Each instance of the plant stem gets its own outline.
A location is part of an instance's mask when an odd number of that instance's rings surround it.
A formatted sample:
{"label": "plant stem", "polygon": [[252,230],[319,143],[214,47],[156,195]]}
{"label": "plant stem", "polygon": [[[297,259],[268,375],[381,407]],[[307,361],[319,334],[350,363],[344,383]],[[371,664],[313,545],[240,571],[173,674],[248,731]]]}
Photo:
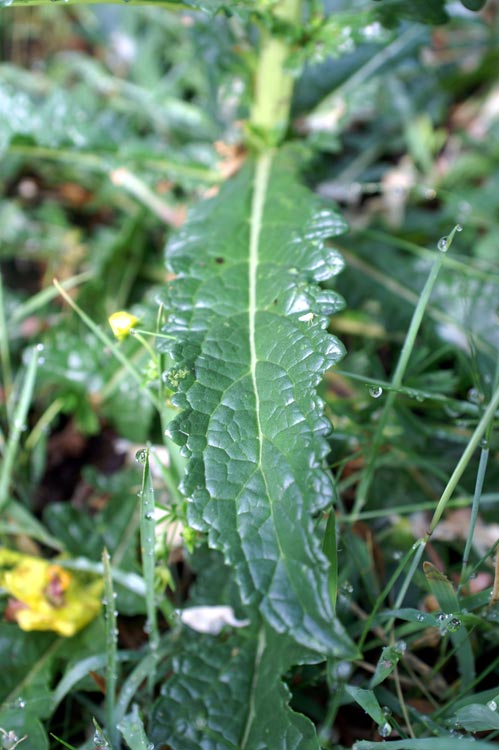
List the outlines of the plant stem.
{"label": "plant stem", "polygon": [[53,283],[59,293],[87,326],[97,337],[112,353],[122,364],[142,390],[145,395],[160,413],[162,406],[156,395],[152,393],[144,387],[141,376],[132,365],[130,361],[122,352],[119,348],[94,322],[74,301],[66,292],[58,281],[54,278]]}
{"label": "plant stem", "polygon": [[[290,41],[281,36],[276,36],[266,29],[261,30],[261,44],[258,65],[256,73],[254,97],[250,120],[250,128],[266,147],[273,146],[281,141],[287,129],[293,88],[293,77],[286,69],[285,64],[290,52]],[[301,0],[281,0],[275,6],[274,11],[276,19],[281,22],[291,24],[298,23],[301,17]]]}
{"label": "plant stem", "polygon": [[[83,152],[76,150],[49,147],[36,145],[15,143],[8,146],[8,153],[31,159],[37,159],[68,163],[74,167],[105,174],[110,174],[112,170],[120,166],[124,166],[121,158],[116,154]],[[210,184],[222,182],[222,174],[215,169],[211,169],[200,164],[185,164],[163,157],[154,159],[147,157],[140,160],[141,166],[163,173],[167,173],[175,177],[181,177]],[[129,159],[132,166],[136,165],[137,160]]]}
{"label": "plant stem", "polygon": [[5,309],[2,274],[0,274],[0,357],[1,369],[3,381],[4,399],[7,416],[10,422],[11,402],[10,397],[12,389],[12,372],[10,356],[8,330],[5,315]]}
{"label": "plant stem", "polygon": [[106,627],[106,683],[105,706],[106,731],[111,743],[113,750],[117,747],[118,733],[114,717],[117,676],[117,626],[115,604],[115,598],[113,586],[110,557],[107,549],[103,549],[102,560],[104,570]]}
{"label": "plant stem", "polygon": [[34,389],[35,382],[38,365],[39,354],[37,348],[33,346],[28,362],[24,379],[20,391],[19,400],[12,417],[12,423],[8,438],[6,442],[2,465],[0,472],[0,511],[8,501],[9,488],[15,461],[20,441],[21,434],[25,428],[25,424]]}
{"label": "plant stem", "polygon": [[[412,317],[411,321],[391,383],[392,390],[387,395],[383,412],[379,421],[372,441],[365,471],[359,484],[357,495],[352,514],[354,519],[366,504],[375,469],[375,464],[383,438],[390,414],[398,391],[401,387],[410,357],[412,353],[420,326],[435,283],[443,263],[445,252],[439,251],[418,301]],[[450,245],[458,227],[454,227],[447,240],[446,250]]]}
{"label": "plant stem", "polygon": [[463,556],[462,566],[458,593],[462,590],[463,586],[468,582],[469,576],[468,566],[472,544],[482,493],[489,455],[489,447],[482,447],[481,452],[474,493],[470,521],[470,526]]}
{"label": "plant stem", "polygon": [[493,395],[492,399],[484,413],[471,438],[445,488],[434,512],[429,529],[425,536],[418,540],[412,548],[417,550],[410,569],[400,590],[395,605],[395,609],[401,607],[411,581],[416,571],[425,549],[458,483],[468,464],[494,417],[495,411],[499,405],[499,386]]}
{"label": "plant stem", "polygon": [[[159,645],[159,633],[156,612],[155,577],[155,496],[149,462],[149,447],[144,450],[144,465],[140,501],[140,531],[142,566],[144,580],[146,587],[146,604],[147,620],[146,624],[151,652],[157,656]],[[149,691],[152,699],[154,686],[155,664],[149,672],[148,679]]]}

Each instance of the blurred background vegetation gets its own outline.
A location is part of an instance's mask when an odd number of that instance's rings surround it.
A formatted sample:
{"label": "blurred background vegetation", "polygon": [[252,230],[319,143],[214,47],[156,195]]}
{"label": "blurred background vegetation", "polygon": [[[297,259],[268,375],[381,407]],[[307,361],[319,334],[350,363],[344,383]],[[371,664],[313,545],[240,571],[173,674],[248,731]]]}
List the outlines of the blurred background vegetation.
{"label": "blurred background vegetation", "polygon": [[[213,191],[245,158],[242,126],[251,102],[256,32],[244,15],[222,13],[217,16],[124,6],[16,8],[0,9],[0,231],[2,380],[0,444],[5,451],[12,412],[23,386],[30,346],[40,346],[37,380],[10,480],[9,503],[0,531],[4,544],[37,554],[53,549],[99,561],[104,545],[117,552],[124,572],[140,572],[135,511],[141,475],[132,455],[148,441],[160,446],[164,430],[150,401],[113,354],[60,298],[51,281],[57,278],[103,331],[110,314],[124,307],[140,318],[142,328],[154,330],[165,281],[164,245],[191,205]],[[339,243],[347,267],[334,283],[347,302],[345,310],[333,318],[330,329],[344,341],[348,353],[338,369],[328,374],[321,391],[335,429],[331,439],[331,464],[337,477],[343,540],[340,551],[341,607],[355,637],[400,557],[426,529],[428,516],[498,383],[499,319],[499,5],[492,0],[478,16],[456,2],[448,3],[451,23],[431,28],[404,20],[396,25],[373,1],[326,0],[329,22],[319,26],[312,6],[306,32],[289,62],[297,78],[289,138],[299,143],[307,163],[306,181],[327,203],[339,205],[350,223],[351,233]],[[390,380],[416,303],[435,256],[437,242],[461,224],[440,275],[376,460],[367,508],[352,519],[355,489],[366,463]],[[327,747],[374,735],[369,719],[346,710],[331,730],[337,710],[328,690],[344,677],[324,668],[303,668],[289,678],[296,707],[317,721]],[[471,463],[457,490],[453,510],[430,546],[430,558],[451,577],[460,570],[477,467]],[[498,460],[489,461],[472,555],[474,595],[492,585],[491,549],[497,540]],[[421,644],[413,640],[432,675],[430,698],[411,686],[412,705],[424,714],[440,690],[446,707],[455,699],[456,664],[431,638]],[[139,648],[143,640],[144,603],[125,586],[117,591],[121,648]],[[164,568],[176,588],[168,594],[173,605],[185,601],[197,565],[186,552],[172,554],[170,542],[163,544]],[[52,721],[53,732],[82,743],[86,722],[73,723],[92,688],[88,679]],[[498,685],[497,633],[487,630],[477,653],[477,671],[489,667],[480,690]],[[152,392],[160,378],[141,342],[130,338],[121,347]],[[91,652],[100,625],[72,645],[78,659]],[[183,506],[173,491],[162,499],[171,518],[183,520]],[[421,575],[409,593],[411,607],[430,593]],[[375,638],[366,653],[367,672],[375,670],[381,644]],[[489,430],[487,447],[497,459],[497,435]],[[197,551],[199,568],[209,569],[203,547]],[[10,645],[0,658],[8,668]],[[26,641],[43,651],[46,641]]]}

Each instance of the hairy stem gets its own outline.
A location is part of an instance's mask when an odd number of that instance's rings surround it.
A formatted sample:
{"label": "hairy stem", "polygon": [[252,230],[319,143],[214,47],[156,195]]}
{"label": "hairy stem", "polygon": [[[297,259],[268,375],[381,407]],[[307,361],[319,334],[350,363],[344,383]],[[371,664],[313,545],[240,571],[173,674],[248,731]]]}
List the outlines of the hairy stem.
{"label": "hairy stem", "polygon": [[[285,134],[288,124],[294,78],[286,69],[286,61],[290,52],[290,41],[282,35],[276,35],[266,29],[262,29],[261,36],[261,46],[255,80],[254,100],[251,112],[250,123],[251,129],[264,146],[273,146],[280,142]],[[293,24],[299,22],[301,15],[301,0],[280,0],[275,7],[275,16],[277,21],[286,24]]]}

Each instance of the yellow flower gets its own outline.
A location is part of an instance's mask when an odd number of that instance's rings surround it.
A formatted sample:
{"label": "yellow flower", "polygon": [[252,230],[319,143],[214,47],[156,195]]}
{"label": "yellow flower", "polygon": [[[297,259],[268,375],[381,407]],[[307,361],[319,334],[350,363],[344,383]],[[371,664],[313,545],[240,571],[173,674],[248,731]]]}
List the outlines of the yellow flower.
{"label": "yellow flower", "polygon": [[84,627],[97,616],[101,608],[101,598],[103,590],[103,581],[91,575],[67,570],[56,563],[0,547],[0,587],[4,588],[12,597],[6,611],[6,616],[12,620],[16,621],[20,628],[26,631],[37,630],[51,630],[69,638]]}
{"label": "yellow flower", "polygon": [[139,320],[137,317],[125,311],[118,311],[109,316],[108,321],[112,329],[114,335],[120,342],[130,334],[131,329],[135,327]]}

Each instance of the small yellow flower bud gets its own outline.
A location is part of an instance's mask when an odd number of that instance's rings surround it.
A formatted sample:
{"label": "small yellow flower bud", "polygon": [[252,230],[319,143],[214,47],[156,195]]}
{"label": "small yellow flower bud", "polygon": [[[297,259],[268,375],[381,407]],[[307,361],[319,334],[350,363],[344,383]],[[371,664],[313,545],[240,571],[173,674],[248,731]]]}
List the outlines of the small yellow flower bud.
{"label": "small yellow flower bud", "polygon": [[114,336],[120,341],[124,340],[129,335],[132,328],[134,328],[139,321],[139,319],[133,315],[125,311],[119,311],[112,314],[108,319],[108,321],[112,329]]}

